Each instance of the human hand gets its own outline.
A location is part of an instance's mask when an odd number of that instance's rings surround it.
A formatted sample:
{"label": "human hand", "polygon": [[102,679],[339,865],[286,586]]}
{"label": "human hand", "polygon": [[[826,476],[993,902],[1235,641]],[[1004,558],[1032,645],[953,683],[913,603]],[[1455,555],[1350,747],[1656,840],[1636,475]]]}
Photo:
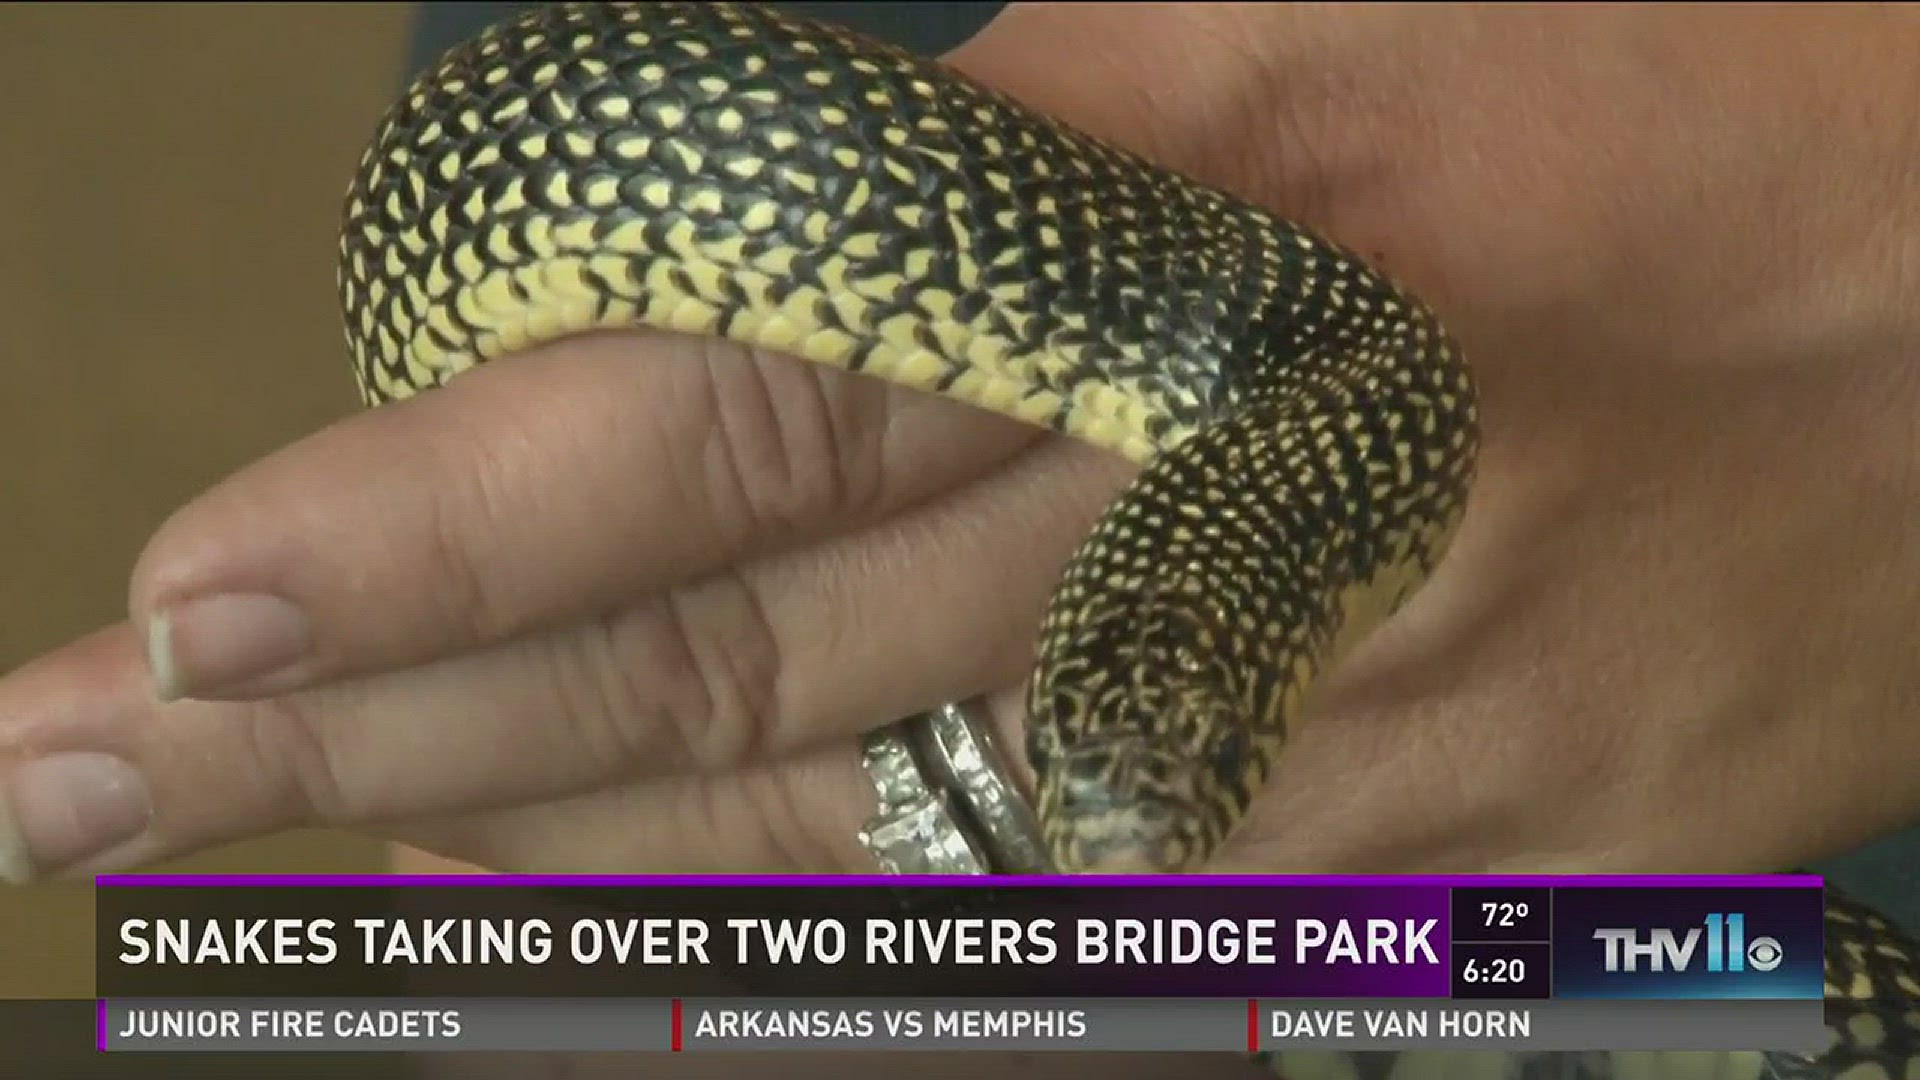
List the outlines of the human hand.
{"label": "human hand", "polygon": [[[1220,865],[1267,870],[1755,869],[1843,847],[1920,812],[1920,791],[1893,746],[1920,690],[1900,647],[1915,638],[1914,454],[1914,328],[1900,301],[1914,280],[1913,134],[1892,122],[1914,89],[1910,19],[1888,12],[1217,7],[1014,8],[955,61],[1036,106],[1272,207],[1374,258],[1433,303],[1466,346],[1482,387],[1486,441],[1475,500],[1454,551],[1428,588],[1336,677]],[[46,657],[0,683],[11,809],[39,871],[87,874],[305,823],[362,827],[487,866],[532,870],[826,870],[866,868],[853,834],[871,807],[853,736],[919,708],[984,692],[1011,729],[1037,618],[1061,563],[1131,470],[1094,451],[951,404],[724,345],[634,333],[578,339],[466,376],[442,392],[351,419],[252,468],[178,514],[151,544],[135,576],[132,621]],[[181,613],[191,598],[274,595],[303,612],[304,628],[251,604],[262,623],[239,635],[273,676],[219,685],[210,629]],[[193,699],[155,705],[141,630],[163,610]]]}

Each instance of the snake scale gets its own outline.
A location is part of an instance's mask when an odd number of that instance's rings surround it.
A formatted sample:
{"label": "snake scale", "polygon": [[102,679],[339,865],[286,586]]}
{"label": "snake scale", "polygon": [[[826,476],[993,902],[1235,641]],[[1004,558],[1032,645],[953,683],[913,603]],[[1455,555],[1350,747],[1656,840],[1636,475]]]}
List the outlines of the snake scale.
{"label": "snake scale", "polygon": [[[1465,504],[1478,444],[1473,383],[1460,352],[1430,311],[1348,252],[1266,212],[1046,119],[936,63],[776,9],[743,5],[544,5],[457,48],[407,92],[377,131],[347,196],[338,275],[350,349],[369,405],[414,395],[480,363],[571,333],[623,325],[725,337],[933,393],[1040,425],[1127,456],[1142,469],[1069,563],[1044,621],[1029,697],[1030,745],[1043,837],[1058,867],[1075,872],[1196,868],[1245,814],[1321,674],[1398,606],[1443,555]],[[1281,1055],[1279,1069],[1296,1080],[1470,1077],[1587,1080],[1664,1076],[1830,1080],[1920,1080],[1920,968],[1914,943],[1877,916],[1835,895],[1827,916],[1830,1050],[1817,1060],[1765,1054]]]}

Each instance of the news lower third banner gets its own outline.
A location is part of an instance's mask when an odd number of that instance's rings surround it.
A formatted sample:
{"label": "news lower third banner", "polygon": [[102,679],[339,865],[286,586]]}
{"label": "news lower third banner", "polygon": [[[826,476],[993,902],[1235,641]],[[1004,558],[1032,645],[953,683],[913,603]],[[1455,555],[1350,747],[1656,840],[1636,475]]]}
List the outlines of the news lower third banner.
{"label": "news lower third banner", "polygon": [[110,1051],[625,1051],[918,1049],[937,1050],[1815,1050],[1824,1046],[1822,881],[1816,877],[1202,877],[1098,878],[325,876],[272,878],[125,876],[98,879],[98,1048]]}

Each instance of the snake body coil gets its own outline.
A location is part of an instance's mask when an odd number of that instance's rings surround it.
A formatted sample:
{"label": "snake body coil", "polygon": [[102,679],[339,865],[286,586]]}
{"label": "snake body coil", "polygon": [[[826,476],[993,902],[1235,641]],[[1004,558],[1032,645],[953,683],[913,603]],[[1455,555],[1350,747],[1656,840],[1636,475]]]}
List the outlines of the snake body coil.
{"label": "snake body coil", "polygon": [[[415,85],[382,125],[348,195],[339,274],[350,345],[369,404],[412,395],[479,363],[573,332],[630,325],[726,337],[958,399],[1115,450],[1144,468],[1068,566],[1045,621],[1028,705],[1040,820],[1054,861],[1064,870],[1187,869],[1203,861],[1244,814],[1320,674],[1422,582],[1444,552],[1465,502],[1477,446],[1473,389],[1460,354],[1430,312],[1346,252],[1258,209],[1065,128],[935,64],[820,24],[745,5],[545,7],[464,45]],[[1838,997],[1918,996],[1911,945],[1854,918],[1828,970]],[[1861,1058],[1901,1077],[1915,1059],[1879,1049]]]}

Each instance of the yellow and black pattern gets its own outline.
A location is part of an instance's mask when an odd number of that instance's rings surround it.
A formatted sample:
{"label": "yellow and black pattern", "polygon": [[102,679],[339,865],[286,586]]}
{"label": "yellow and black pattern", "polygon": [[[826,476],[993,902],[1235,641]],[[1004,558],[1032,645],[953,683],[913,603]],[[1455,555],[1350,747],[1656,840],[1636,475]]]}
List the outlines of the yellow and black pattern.
{"label": "yellow and black pattern", "polygon": [[[1041,117],[939,65],[822,25],[746,4],[544,6],[453,51],[385,119],[348,195],[338,280],[363,395],[374,404],[432,388],[476,364],[588,328],[632,326],[723,336],[943,395],[1053,429],[1128,456],[1144,468],[1069,565],[1042,630],[1029,706],[1040,818],[1052,856],[1065,871],[1197,867],[1243,816],[1322,673],[1418,586],[1443,554],[1465,503],[1478,443],[1473,389],[1463,360],[1432,314],[1345,251],[1267,213]],[[1843,949],[1837,993],[1855,998],[1894,994],[1881,973],[1868,973],[1863,993]],[[1873,951],[1896,939],[1860,924],[1850,939]]]}

